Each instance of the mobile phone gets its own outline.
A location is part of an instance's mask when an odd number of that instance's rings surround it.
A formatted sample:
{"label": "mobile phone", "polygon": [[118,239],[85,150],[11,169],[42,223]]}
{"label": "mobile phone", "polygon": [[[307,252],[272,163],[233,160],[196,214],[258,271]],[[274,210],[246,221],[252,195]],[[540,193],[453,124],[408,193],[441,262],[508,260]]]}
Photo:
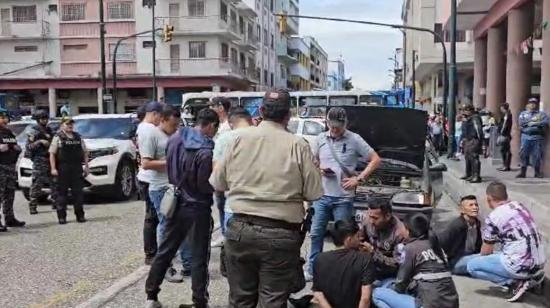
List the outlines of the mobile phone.
{"label": "mobile phone", "polygon": [[326,175],[333,175],[336,173],[330,168],[326,168],[324,169],[323,170]]}

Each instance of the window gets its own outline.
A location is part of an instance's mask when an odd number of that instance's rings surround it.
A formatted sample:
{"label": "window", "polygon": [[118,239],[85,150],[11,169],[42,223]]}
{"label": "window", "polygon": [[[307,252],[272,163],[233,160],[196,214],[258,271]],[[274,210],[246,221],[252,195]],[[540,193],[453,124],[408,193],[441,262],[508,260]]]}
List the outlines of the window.
{"label": "window", "polygon": [[28,23],[37,22],[36,7],[37,6],[33,5],[31,6],[14,6],[12,7],[13,17],[12,19],[14,23]]}
{"label": "window", "polygon": [[222,59],[224,62],[228,62],[229,60],[229,48],[228,44],[224,43],[222,43],[221,46],[221,55]]}
{"label": "window", "polygon": [[264,36],[263,37],[264,44],[265,46],[269,46],[269,40],[268,33],[267,29],[264,29],[263,32]]}
{"label": "window", "polygon": [[205,58],[206,56],[206,42],[202,41],[194,41],[190,42],[189,43],[189,58]]}
{"label": "window", "polygon": [[188,6],[189,16],[204,16],[205,14],[205,4],[204,0],[188,0]]}
{"label": "window", "polygon": [[264,79],[264,85],[267,85],[268,83],[268,74],[267,70],[264,69],[263,71]]}
{"label": "window", "polygon": [[245,33],[246,25],[242,16],[240,16],[238,20],[239,22],[239,27],[240,33],[241,35],[245,35]]}
{"label": "window", "polygon": [[274,85],[274,74],[272,73],[270,73],[270,86],[273,87]]}
{"label": "window", "polygon": [[[255,27],[257,27],[257,32],[256,30],[257,34],[257,39],[259,40],[261,39],[261,26],[259,24]],[[258,41],[260,42],[262,41],[260,41]]]}
{"label": "window", "polygon": [[38,51],[38,46],[15,46],[14,48],[14,52],[34,52]]}
{"label": "window", "polygon": [[325,127],[321,124],[316,122],[310,121],[306,121],[304,124],[304,134],[306,135],[313,136],[317,136],[323,132],[325,131]]}
{"label": "window", "polygon": [[231,50],[231,60],[232,64],[238,64],[238,53],[237,49],[233,48]]}
{"label": "window", "polygon": [[[131,61],[135,60],[135,49],[133,44],[126,44],[124,43],[119,45],[116,56],[116,60],[119,61]],[[114,57],[114,49],[115,51],[116,44],[112,43],[113,44],[109,44],[109,61],[113,61]]]}
{"label": "window", "polygon": [[120,2],[109,2],[108,5],[108,18],[111,19],[131,19],[134,17],[133,14],[134,9],[133,8],[133,2],[131,1],[124,1]]}
{"label": "window", "polygon": [[270,11],[273,12],[274,12],[274,0],[270,0]]}
{"label": "window", "polygon": [[271,34],[271,49],[274,49],[274,36],[275,35]]}
{"label": "window", "polygon": [[170,69],[171,73],[178,73],[180,69],[180,48],[179,44],[172,44],[174,45],[170,45]]}
{"label": "window", "polygon": [[147,98],[147,93],[146,89],[142,88],[128,88],[127,91],[128,97],[133,98]]}
{"label": "window", "polygon": [[73,4],[66,4],[62,5],[62,9],[61,18],[62,21],[71,21],[84,20],[85,18],[86,3],[75,3]]}
{"label": "window", "polygon": [[222,1],[220,3],[220,16],[221,20],[225,21],[226,23],[228,20],[228,8],[226,3]]}
{"label": "window", "polygon": [[73,50],[83,50],[87,49],[88,44],[72,44],[68,45],[63,45],[63,49],[64,51]]}

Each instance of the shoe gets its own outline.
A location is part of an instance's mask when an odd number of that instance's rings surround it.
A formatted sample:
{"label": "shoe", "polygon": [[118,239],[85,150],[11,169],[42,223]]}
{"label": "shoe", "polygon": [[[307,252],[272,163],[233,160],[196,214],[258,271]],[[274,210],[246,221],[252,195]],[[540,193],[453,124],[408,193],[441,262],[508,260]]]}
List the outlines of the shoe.
{"label": "shoe", "polygon": [[526,173],[527,169],[528,168],[522,167],[520,173],[515,177],[518,178],[524,178],[526,177]]}
{"label": "shoe", "polygon": [[500,167],[502,168],[497,168],[497,170],[503,172],[507,172],[511,171],[511,169],[507,167]]}
{"label": "shoe", "polygon": [[145,308],[161,308],[163,307],[161,303],[158,301],[151,300],[147,300],[145,306]]}
{"label": "shoe", "polygon": [[26,223],[23,221],[18,221],[15,217],[11,217],[6,219],[6,226],[9,227],[21,227],[25,226]]}
{"label": "shoe", "polygon": [[88,221],[83,217],[77,217],[77,219],[76,219],[78,223],[84,223]]}
{"label": "shoe", "polygon": [[65,218],[59,218],[58,221],[59,224],[62,225],[66,224],[67,222]]}
{"label": "shoe", "polygon": [[173,268],[169,268],[165,275],[165,280],[171,283],[181,283],[183,282],[183,278],[182,274]]}
{"label": "shoe", "polygon": [[512,296],[506,301],[511,302],[515,302],[521,299],[521,298],[528,290],[530,285],[529,281],[525,280],[520,280],[513,286],[512,291]]}
{"label": "shoe", "polygon": [[181,274],[184,278],[186,277],[190,277],[191,275],[191,269],[184,269],[186,268],[182,269],[180,272]]}
{"label": "shoe", "polygon": [[7,232],[8,230],[8,228],[0,223],[0,232]]}
{"label": "shoe", "polygon": [[470,183],[481,183],[482,181],[481,177],[477,176],[478,177],[474,177],[469,180]]}
{"label": "shoe", "polygon": [[31,208],[30,211],[30,215],[34,215],[38,214],[38,212],[36,208]]}
{"label": "shoe", "polygon": [[467,181],[471,180],[472,176],[467,176],[467,175],[462,177],[459,179]]}

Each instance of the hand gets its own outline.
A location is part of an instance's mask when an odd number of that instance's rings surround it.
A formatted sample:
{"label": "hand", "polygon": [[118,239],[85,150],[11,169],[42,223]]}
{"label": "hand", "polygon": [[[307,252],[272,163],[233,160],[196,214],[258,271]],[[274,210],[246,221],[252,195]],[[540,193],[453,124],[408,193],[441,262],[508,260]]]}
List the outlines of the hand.
{"label": "hand", "polygon": [[350,177],[352,178],[347,178],[343,179],[342,186],[345,190],[350,190],[354,189],[359,185],[359,181],[357,177]]}
{"label": "hand", "polygon": [[364,243],[360,243],[359,250],[362,251],[373,254],[374,248],[371,244],[367,242],[362,242]]}
{"label": "hand", "polygon": [[5,152],[9,150],[9,148],[8,144],[0,144],[0,152]]}
{"label": "hand", "polygon": [[57,177],[59,174],[57,170],[58,169],[52,169],[51,172],[52,176]]}
{"label": "hand", "polygon": [[48,147],[50,145],[49,141],[45,140],[40,140],[40,144],[41,143],[46,147]]}

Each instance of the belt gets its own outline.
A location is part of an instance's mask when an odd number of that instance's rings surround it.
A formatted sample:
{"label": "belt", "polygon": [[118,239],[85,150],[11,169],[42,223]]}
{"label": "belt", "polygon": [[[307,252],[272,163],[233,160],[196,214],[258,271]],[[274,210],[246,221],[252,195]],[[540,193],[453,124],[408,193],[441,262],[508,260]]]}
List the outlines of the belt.
{"label": "belt", "polygon": [[452,277],[451,272],[447,271],[446,272],[434,273],[419,273],[414,276],[413,279],[416,280],[431,281],[438,280],[446,278],[450,278]]}
{"label": "belt", "polygon": [[250,215],[245,214],[235,213],[232,218],[237,221],[253,225],[261,226],[263,227],[277,229],[284,229],[294,231],[300,231],[302,224],[298,223],[292,223],[280,220]]}

